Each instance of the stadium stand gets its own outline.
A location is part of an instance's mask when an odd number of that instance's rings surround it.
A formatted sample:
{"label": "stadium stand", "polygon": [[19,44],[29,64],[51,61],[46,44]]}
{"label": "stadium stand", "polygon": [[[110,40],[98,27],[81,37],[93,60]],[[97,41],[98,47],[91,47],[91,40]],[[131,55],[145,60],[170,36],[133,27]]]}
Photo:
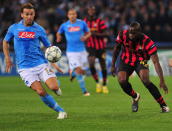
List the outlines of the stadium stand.
{"label": "stadium stand", "polygon": [[9,25],[16,22],[20,19],[17,14],[19,13],[21,4],[26,2],[30,2],[36,5],[38,14],[36,21],[41,25],[47,29],[47,32],[52,42],[55,43],[55,34],[60,24],[66,20],[66,13],[69,8],[73,7],[77,10],[79,14],[79,18],[83,18],[86,14],[86,9],[88,5],[92,4],[96,5],[97,9],[97,15],[105,20],[107,25],[109,29],[109,33],[108,42],[110,47],[112,46],[119,29],[123,29],[127,28],[129,23],[136,20],[142,24],[143,30],[146,34],[150,36],[153,40],[159,42],[158,46],[164,47],[162,42],[166,42],[165,47],[172,47],[172,42],[171,44],[172,39],[171,35],[172,31],[172,0],[94,0],[94,3],[92,3],[92,0],[50,0],[52,1],[46,0],[20,0],[16,1],[6,0],[4,1],[0,1],[0,50],[2,50],[2,41],[5,33]]}

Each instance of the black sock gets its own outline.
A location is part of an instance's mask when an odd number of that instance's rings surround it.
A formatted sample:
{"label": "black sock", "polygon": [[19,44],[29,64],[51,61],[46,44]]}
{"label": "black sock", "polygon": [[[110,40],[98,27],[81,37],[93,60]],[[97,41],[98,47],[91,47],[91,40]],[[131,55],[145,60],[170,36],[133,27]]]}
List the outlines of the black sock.
{"label": "black sock", "polygon": [[103,86],[105,86],[107,81],[107,70],[102,70],[103,82]]}
{"label": "black sock", "polygon": [[97,84],[99,81],[98,77],[95,67],[90,67],[90,69],[92,76],[96,82]]}
{"label": "black sock", "polygon": [[133,98],[136,98],[137,96],[136,92],[133,90],[131,84],[127,81],[122,81],[124,82],[119,82],[120,85],[124,92]]}
{"label": "black sock", "polygon": [[149,83],[144,83],[144,84],[154,98],[160,105],[160,107],[167,106],[164,100],[157,87],[151,82]]}

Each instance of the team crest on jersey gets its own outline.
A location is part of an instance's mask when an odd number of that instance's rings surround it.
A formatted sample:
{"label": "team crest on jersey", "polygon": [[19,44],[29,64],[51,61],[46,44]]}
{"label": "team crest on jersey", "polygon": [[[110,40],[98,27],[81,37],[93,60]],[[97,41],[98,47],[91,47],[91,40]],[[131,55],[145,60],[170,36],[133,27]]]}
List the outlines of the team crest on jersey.
{"label": "team crest on jersey", "polygon": [[97,23],[95,23],[94,22],[93,27],[97,27]]}
{"label": "team crest on jersey", "polygon": [[73,32],[80,31],[80,27],[78,26],[74,27],[69,27],[68,30],[69,32]]}
{"label": "team crest on jersey", "polygon": [[139,49],[142,50],[142,46],[140,44]]}
{"label": "team crest on jersey", "polygon": [[31,39],[35,38],[35,32],[19,32],[18,35],[19,38],[30,38]]}
{"label": "team crest on jersey", "polygon": [[126,43],[126,46],[130,45],[128,44],[130,43]]}

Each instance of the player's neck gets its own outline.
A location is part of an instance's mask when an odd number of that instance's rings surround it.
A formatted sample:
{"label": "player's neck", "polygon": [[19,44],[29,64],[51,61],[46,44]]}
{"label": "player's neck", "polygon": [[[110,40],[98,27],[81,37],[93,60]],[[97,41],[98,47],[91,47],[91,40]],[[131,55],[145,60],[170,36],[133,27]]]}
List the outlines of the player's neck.
{"label": "player's neck", "polygon": [[34,22],[30,23],[25,23],[27,22],[23,21],[24,26],[28,27],[33,25]]}
{"label": "player's neck", "polygon": [[70,20],[70,24],[71,22],[72,24],[76,22],[76,18],[75,20]]}
{"label": "player's neck", "polygon": [[94,20],[95,18],[95,16],[89,16],[89,17],[90,20]]}

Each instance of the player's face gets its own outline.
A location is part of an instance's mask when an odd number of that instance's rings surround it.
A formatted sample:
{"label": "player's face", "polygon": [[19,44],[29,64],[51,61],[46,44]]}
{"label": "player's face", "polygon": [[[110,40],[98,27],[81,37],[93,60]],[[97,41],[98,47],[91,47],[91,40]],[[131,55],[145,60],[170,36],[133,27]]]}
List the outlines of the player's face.
{"label": "player's face", "polygon": [[32,24],[34,20],[35,14],[35,10],[33,9],[23,9],[23,13],[22,11],[21,16],[24,20],[24,24],[27,26],[32,25]]}
{"label": "player's face", "polygon": [[75,22],[77,17],[77,14],[75,10],[70,10],[68,13],[68,17],[71,22]]}
{"label": "player's face", "polygon": [[88,8],[88,12],[89,16],[94,16],[94,15],[96,11],[95,12],[95,7],[90,7],[92,8]]}
{"label": "player's face", "polygon": [[139,32],[137,31],[135,31],[135,29],[131,27],[129,29],[129,39],[134,40],[136,40],[138,38],[139,34]]}

